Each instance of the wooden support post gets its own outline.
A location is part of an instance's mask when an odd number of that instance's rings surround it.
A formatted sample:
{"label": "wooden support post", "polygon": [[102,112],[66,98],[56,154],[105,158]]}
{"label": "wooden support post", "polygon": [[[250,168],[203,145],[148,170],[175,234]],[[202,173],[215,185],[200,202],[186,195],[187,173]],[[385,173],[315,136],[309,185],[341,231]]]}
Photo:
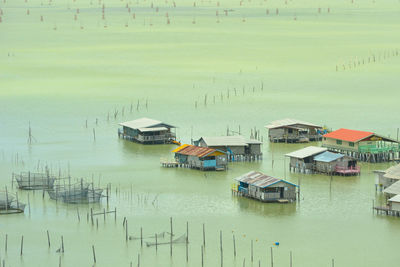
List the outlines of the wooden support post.
{"label": "wooden support post", "polygon": [[236,245],[235,236],[233,233],[233,245],[234,253],[234,257],[236,257]]}
{"label": "wooden support post", "polygon": [[47,229],[47,233],[48,245],[49,249],[51,245],[50,240],[49,232]]}
{"label": "wooden support post", "polygon": [[172,258],[172,244],[173,228],[172,217],[170,217],[170,255]]}
{"label": "wooden support post", "polygon": [[140,235],[141,243],[141,247],[143,247],[143,230],[141,226],[140,231]]}
{"label": "wooden support post", "polygon": [[222,232],[220,229],[220,253],[221,261],[220,259],[221,263],[221,267],[223,267],[223,252],[222,237]]}
{"label": "wooden support post", "polygon": [[24,238],[23,234],[21,238],[21,243],[20,254],[22,257],[23,251],[23,244]]}
{"label": "wooden support post", "polygon": [[61,252],[64,253],[64,247],[63,236],[61,236]]}
{"label": "wooden support post", "polygon": [[8,236],[6,233],[5,238],[5,253],[7,253],[7,249],[8,245],[7,247],[8,240]]}
{"label": "wooden support post", "polygon": [[251,240],[251,262],[253,262],[253,240]]}
{"label": "wooden support post", "polygon": [[77,206],[77,214],[78,220],[80,223],[80,218],[79,209]]}
{"label": "wooden support post", "polygon": [[201,249],[201,266],[203,267],[204,265],[204,248],[202,244]]}
{"label": "wooden support post", "polygon": [[205,238],[205,225],[203,222],[203,247],[205,250],[205,243],[206,245]]}
{"label": "wooden support post", "polygon": [[125,228],[126,242],[128,242],[128,222],[126,219],[125,224]]}
{"label": "wooden support post", "polygon": [[270,250],[271,256],[271,267],[273,267],[273,249],[271,246]]}
{"label": "wooden support post", "polygon": [[94,245],[92,245],[93,258],[94,262],[95,264],[96,262],[96,257]]}

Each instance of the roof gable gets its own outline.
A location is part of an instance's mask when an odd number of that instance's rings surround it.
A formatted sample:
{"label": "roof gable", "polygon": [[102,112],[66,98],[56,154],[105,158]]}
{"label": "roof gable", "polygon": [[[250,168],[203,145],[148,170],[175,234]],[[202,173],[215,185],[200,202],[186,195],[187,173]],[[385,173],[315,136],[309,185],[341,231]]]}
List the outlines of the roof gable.
{"label": "roof gable", "polygon": [[237,181],[251,185],[261,188],[265,188],[271,186],[280,182],[283,182],[294,186],[298,186],[284,180],[272,177],[260,172],[252,171],[241,176],[236,178]]}
{"label": "roof gable", "polygon": [[134,120],[121,123],[119,123],[119,125],[134,129],[144,128],[163,127],[171,128],[175,128],[174,126],[167,124],[157,120],[147,118],[143,117],[145,118],[142,118]]}
{"label": "roof gable", "polygon": [[219,150],[206,147],[200,147],[192,145],[186,144],[183,145],[177,148],[172,151],[173,152],[184,155],[192,156],[203,157],[210,155],[214,155],[216,156],[226,154],[225,152]]}
{"label": "roof gable", "polygon": [[303,126],[315,128],[322,128],[321,126],[311,123],[295,119],[286,118],[286,119],[279,120],[273,121],[269,124],[265,126],[266,128],[271,129],[283,127],[292,126],[296,125],[300,127]]}
{"label": "roof gable", "polygon": [[308,147],[294,151],[285,155],[285,156],[302,159],[319,154],[323,152],[327,151],[327,148],[321,147],[312,146],[308,146]]}
{"label": "roof gable", "polygon": [[335,153],[328,151],[326,151],[318,155],[314,156],[314,160],[316,161],[325,162],[331,162],[344,157],[344,155],[339,153]]}

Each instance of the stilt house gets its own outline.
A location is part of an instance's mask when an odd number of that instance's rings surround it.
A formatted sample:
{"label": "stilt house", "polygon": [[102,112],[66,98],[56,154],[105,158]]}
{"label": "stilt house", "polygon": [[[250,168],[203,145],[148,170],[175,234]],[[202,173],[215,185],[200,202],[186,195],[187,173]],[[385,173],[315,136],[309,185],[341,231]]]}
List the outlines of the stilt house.
{"label": "stilt house", "polygon": [[226,152],[220,150],[204,147],[200,147],[192,145],[185,144],[171,151],[175,153],[175,159],[179,166],[203,170],[226,170],[228,161]]}
{"label": "stilt house", "polygon": [[253,139],[247,139],[242,136],[224,136],[220,137],[202,137],[198,140],[193,142],[196,146],[207,147],[212,148],[226,152],[230,161],[251,160],[261,159],[262,154],[261,149],[261,142],[257,140]]}
{"label": "stilt house", "polygon": [[235,179],[238,183],[235,189],[236,193],[243,196],[256,199],[263,202],[290,202],[296,200],[296,189],[298,185],[288,182],[282,179],[275,178],[262,173],[260,172],[252,171]]}
{"label": "stilt house", "polygon": [[294,119],[284,119],[280,120],[274,121],[269,124],[265,126],[268,130],[268,134],[270,142],[278,142],[295,143],[304,142],[317,141],[321,140],[322,136],[326,131],[321,126],[306,122]]}
{"label": "stilt house", "polygon": [[290,158],[289,168],[290,170],[291,171],[306,173],[313,173],[314,169],[314,161],[313,157],[326,151],[327,151],[327,148],[312,146],[308,146],[308,147],[301,149],[295,151],[284,155]]}
{"label": "stilt house", "polygon": [[362,161],[373,162],[383,162],[391,160],[399,156],[400,146],[398,141],[378,135],[372,132],[368,132],[341,128],[341,129],[323,135],[322,146],[327,148],[331,151],[335,151],[343,153],[356,158]]}
{"label": "stilt house", "polygon": [[360,166],[357,165],[357,159],[353,158],[340,153],[335,153],[328,151],[326,151],[313,157],[314,163],[314,169],[316,172],[328,174],[349,175],[360,175]]}
{"label": "stilt house", "polygon": [[119,137],[125,139],[136,142],[144,144],[163,144],[173,142],[176,138],[176,134],[170,130],[176,128],[176,127],[160,121],[147,118],[142,118],[126,122],[120,123],[122,127],[118,132]]}

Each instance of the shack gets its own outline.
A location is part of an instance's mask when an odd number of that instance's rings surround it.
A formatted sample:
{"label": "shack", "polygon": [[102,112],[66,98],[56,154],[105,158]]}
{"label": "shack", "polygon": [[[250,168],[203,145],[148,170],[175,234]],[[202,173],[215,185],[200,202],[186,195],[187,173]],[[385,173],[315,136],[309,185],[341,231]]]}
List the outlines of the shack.
{"label": "shack", "polygon": [[400,181],[400,164],[397,164],[385,170],[377,170],[373,172],[377,174],[376,181],[376,189],[382,190],[385,189],[393,184],[398,181]]}
{"label": "shack", "polygon": [[228,161],[226,152],[219,150],[211,148],[195,146],[193,145],[185,144],[173,150],[175,154],[175,160],[179,167],[184,167],[197,169],[205,171],[206,170],[226,170]]}
{"label": "shack", "polygon": [[121,123],[118,124],[123,127],[118,130],[118,137],[131,141],[137,142],[143,144],[161,144],[170,143],[176,140],[176,134],[170,130],[177,128],[176,127],[166,123],[160,121],[147,118],[141,118],[134,120]]}
{"label": "shack", "polygon": [[339,153],[335,153],[328,151],[324,152],[313,157],[314,163],[314,168],[316,172],[324,173],[328,174],[349,175],[360,175],[360,166],[357,166],[357,160],[351,157]]}
{"label": "shack", "polygon": [[323,135],[322,146],[327,148],[331,151],[340,152],[363,161],[376,163],[377,162],[386,162],[399,157],[400,145],[396,140],[378,135],[372,132],[353,130],[341,128],[341,129]]}
{"label": "shack", "polygon": [[327,148],[312,146],[308,146],[308,147],[294,151],[285,155],[286,156],[290,158],[289,169],[291,171],[305,173],[313,173],[314,171],[314,159],[313,157],[326,151],[327,151]]}
{"label": "shack", "polygon": [[221,137],[202,137],[198,140],[194,141],[194,145],[202,147],[207,147],[212,148],[226,152],[228,156],[228,161],[245,161],[258,160],[262,158],[261,146],[262,142],[254,139],[247,139],[242,136],[223,136]]}
{"label": "shack", "polygon": [[268,134],[270,142],[277,142],[294,143],[316,141],[320,141],[323,134],[327,132],[323,127],[312,123],[302,121],[295,119],[284,119],[280,120],[276,120],[265,126],[268,130]]}
{"label": "shack", "polygon": [[262,173],[261,172],[251,171],[235,179],[238,183],[234,191],[234,192],[238,194],[249,198],[253,198],[263,202],[291,202],[296,200],[296,189],[298,185],[288,182],[282,179],[275,178]]}

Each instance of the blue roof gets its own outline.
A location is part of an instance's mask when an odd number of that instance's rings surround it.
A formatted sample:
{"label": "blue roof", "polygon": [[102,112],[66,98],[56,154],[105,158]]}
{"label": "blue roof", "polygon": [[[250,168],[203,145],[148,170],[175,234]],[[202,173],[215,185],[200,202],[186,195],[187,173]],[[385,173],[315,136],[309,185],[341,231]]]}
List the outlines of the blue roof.
{"label": "blue roof", "polygon": [[344,155],[339,153],[335,153],[327,151],[325,152],[320,154],[314,157],[315,162],[316,161],[327,162],[331,162],[343,157],[344,157]]}

